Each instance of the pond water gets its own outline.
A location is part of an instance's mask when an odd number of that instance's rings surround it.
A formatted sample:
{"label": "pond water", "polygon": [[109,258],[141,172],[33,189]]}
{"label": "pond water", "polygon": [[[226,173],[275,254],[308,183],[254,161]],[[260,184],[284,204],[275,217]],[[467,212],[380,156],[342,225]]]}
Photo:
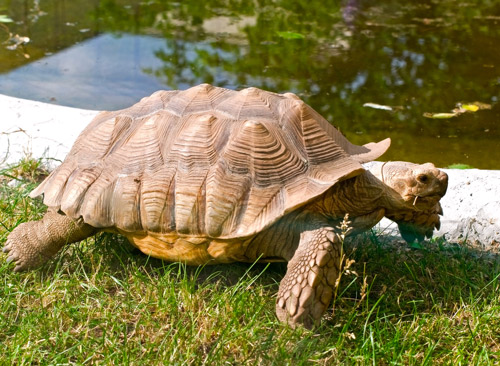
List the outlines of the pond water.
{"label": "pond water", "polygon": [[[321,0],[243,1],[216,0],[205,1],[59,0],[0,0],[0,75],[0,94],[89,109],[117,109],[126,107],[159,89],[184,89],[203,82],[234,89],[253,86],[277,92],[294,92],[347,135],[352,142],[361,144],[391,136],[393,145],[383,159],[423,162],[431,161],[442,167],[461,162],[477,168],[500,169],[500,3],[496,0],[471,1],[445,0],[349,0],[330,2]],[[458,103],[472,103],[478,101],[492,107],[444,119],[426,118],[423,113],[450,113]],[[394,107],[391,111],[369,107],[365,103]]]}

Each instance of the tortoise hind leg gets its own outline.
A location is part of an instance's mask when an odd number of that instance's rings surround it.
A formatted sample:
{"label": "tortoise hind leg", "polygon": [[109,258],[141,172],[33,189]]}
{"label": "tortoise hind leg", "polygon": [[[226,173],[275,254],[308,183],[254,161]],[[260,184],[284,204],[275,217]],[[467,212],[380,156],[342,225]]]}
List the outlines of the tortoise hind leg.
{"label": "tortoise hind leg", "polygon": [[337,278],[340,270],[341,250],[341,244],[331,227],[324,223],[320,223],[317,227],[302,231],[298,248],[288,264],[287,272],[280,284],[276,306],[277,315],[280,320],[288,323],[293,327],[300,323],[308,329],[318,323],[330,303]]}
{"label": "tortoise hind leg", "polygon": [[80,220],[74,220],[64,215],[48,211],[41,220],[24,223],[17,226],[9,235],[3,251],[8,254],[7,261],[14,262],[15,266],[14,271],[21,271],[34,268],[44,263],[54,256],[64,245],[82,240],[94,234],[97,230],[91,226],[84,223]]}

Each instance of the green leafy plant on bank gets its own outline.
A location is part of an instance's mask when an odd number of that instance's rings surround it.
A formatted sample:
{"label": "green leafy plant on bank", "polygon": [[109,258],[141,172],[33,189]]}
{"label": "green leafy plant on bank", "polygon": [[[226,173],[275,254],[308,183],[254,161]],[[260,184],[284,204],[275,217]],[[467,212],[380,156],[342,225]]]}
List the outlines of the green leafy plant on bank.
{"label": "green leafy plant on bank", "polygon": [[475,168],[467,164],[463,163],[454,163],[456,164],[452,164],[447,167],[449,169],[459,169],[463,170],[468,169],[473,169]]}

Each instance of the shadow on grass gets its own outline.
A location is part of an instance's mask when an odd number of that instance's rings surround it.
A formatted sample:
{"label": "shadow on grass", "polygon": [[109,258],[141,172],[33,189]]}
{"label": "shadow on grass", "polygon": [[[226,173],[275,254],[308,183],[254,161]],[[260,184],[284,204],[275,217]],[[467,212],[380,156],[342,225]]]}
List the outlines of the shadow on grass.
{"label": "shadow on grass", "polygon": [[[377,305],[377,311],[396,317],[419,313],[438,314],[455,311],[463,302],[476,301],[487,292],[499,292],[500,256],[495,253],[482,251],[469,246],[438,241],[424,242],[417,250],[401,240],[376,236],[372,233],[357,238],[352,242],[346,242],[345,249],[347,257],[356,261],[342,277],[335,305],[336,315],[327,317],[331,326],[346,312],[373,312],[373,305]],[[170,263],[147,256],[129,244],[125,237],[109,234],[99,234],[93,239],[69,246],[52,261],[39,270],[42,277],[48,277],[61,266],[69,273],[75,264],[88,274],[97,270],[102,271],[121,281],[126,280],[132,270],[146,274],[151,281],[156,281],[165,276],[171,276],[190,281],[193,291],[208,284],[231,287],[246,279],[255,278],[255,284],[263,287],[273,297],[277,292],[280,281],[286,271],[286,263],[239,263],[197,266],[187,266],[181,263]]]}

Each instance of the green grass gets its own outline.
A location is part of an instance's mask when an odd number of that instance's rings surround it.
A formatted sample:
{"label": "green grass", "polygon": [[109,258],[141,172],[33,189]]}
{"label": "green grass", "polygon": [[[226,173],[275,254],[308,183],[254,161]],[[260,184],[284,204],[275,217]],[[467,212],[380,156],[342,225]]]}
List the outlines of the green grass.
{"label": "green grass", "polygon": [[[485,253],[473,248],[435,241],[416,249],[370,234],[346,246],[346,251],[355,261],[343,275],[334,306],[325,316],[320,327],[310,331],[301,328],[294,330],[276,320],[274,304],[279,282],[286,270],[286,264],[261,265],[235,264],[200,268],[162,262],[139,253],[120,237],[102,234],[66,248],[51,262],[37,270],[25,273],[13,273],[4,255],[0,255],[0,365],[53,365],[57,364],[130,365],[224,365],[235,364],[266,365],[424,365],[500,365],[500,262],[494,253]],[[3,171],[3,180],[0,176],[0,247],[11,229],[21,222],[39,218],[45,209],[40,201],[27,198],[28,193],[35,185],[33,175],[10,171]],[[19,185],[10,183],[16,175]]]}

